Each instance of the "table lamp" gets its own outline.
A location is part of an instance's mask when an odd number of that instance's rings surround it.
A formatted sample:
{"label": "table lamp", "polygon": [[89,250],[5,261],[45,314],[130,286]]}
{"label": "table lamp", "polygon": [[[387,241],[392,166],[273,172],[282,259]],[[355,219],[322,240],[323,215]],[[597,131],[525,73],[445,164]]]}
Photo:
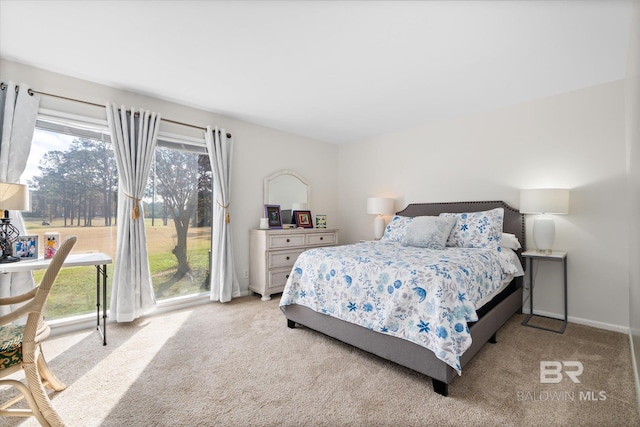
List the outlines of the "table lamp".
{"label": "table lamp", "polygon": [[377,241],[383,236],[385,225],[384,215],[392,215],[394,212],[394,200],[390,198],[371,197],[367,199],[367,213],[377,215],[374,221],[374,236]]}
{"label": "table lamp", "polygon": [[544,189],[528,189],[520,191],[520,213],[527,214],[540,214],[535,220],[533,226],[533,237],[537,250],[541,252],[550,253],[555,239],[555,224],[554,220],[549,214],[569,214],[569,190],[565,189],[554,189],[546,188]]}
{"label": "table lamp", "polygon": [[10,223],[9,210],[15,210],[22,211],[30,209],[28,185],[0,182],[0,247],[2,254],[0,257],[0,263],[7,263],[19,261],[20,258],[12,256],[12,244],[19,236],[19,231],[15,226]]}

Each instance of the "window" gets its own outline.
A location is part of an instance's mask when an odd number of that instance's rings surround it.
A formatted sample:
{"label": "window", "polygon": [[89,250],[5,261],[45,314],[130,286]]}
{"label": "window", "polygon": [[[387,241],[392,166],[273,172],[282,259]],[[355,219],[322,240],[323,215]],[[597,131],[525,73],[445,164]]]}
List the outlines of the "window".
{"label": "window", "polygon": [[[58,231],[63,237],[73,234],[79,237],[74,252],[99,251],[115,257],[117,229],[116,221],[118,184],[117,169],[106,124],[88,124],[42,116],[38,121],[27,166],[21,181],[29,184],[32,197],[32,211],[22,213],[28,234],[44,235],[47,231]],[[150,268],[156,298],[160,301],[176,297],[201,293],[208,289],[209,256],[211,236],[211,169],[203,142],[181,138],[175,135],[166,135],[159,141],[143,204],[145,217]],[[95,267],[81,267],[62,270],[47,302],[47,318],[56,319],[95,312]],[[108,294],[110,295],[113,264],[108,267]],[[36,272],[35,278],[37,283],[44,272]]]}
{"label": "window", "polygon": [[148,187],[149,204],[144,208],[147,221],[147,237],[150,266],[155,294],[158,299],[180,296],[206,291],[209,287],[209,253],[211,245],[211,172],[208,155],[190,152],[164,146],[157,148],[155,160],[150,176],[151,183]]}

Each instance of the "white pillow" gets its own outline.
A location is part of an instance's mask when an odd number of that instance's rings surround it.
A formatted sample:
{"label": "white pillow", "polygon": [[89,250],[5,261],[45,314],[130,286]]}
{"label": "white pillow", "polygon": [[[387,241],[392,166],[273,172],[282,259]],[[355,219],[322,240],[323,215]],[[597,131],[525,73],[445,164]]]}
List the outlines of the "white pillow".
{"label": "white pillow", "polygon": [[448,217],[424,216],[419,216],[413,218],[406,230],[402,243],[406,246],[412,246],[440,250],[444,249],[448,238],[451,231],[456,222],[456,218]]}
{"label": "white pillow", "polygon": [[504,208],[497,208],[485,211],[462,213],[441,213],[440,216],[453,217],[457,220],[456,224],[452,230],[447,242],[447,246],[454,247],[477,248],[488,248],[500,250],[503,224]]}
{"label": "white pillow", "polygon": [[515,250],[521,249],[521,245],[519,241],[515,235],[510,233],[502,233],[501,240],[501,245],[503,248],[507,248]]}
{"label": "white pillow", "polygon": [[402,242],[406,231],[413,218],[409,217],[394,215],[386,227],[383,235],[380,241],[395,242]]}

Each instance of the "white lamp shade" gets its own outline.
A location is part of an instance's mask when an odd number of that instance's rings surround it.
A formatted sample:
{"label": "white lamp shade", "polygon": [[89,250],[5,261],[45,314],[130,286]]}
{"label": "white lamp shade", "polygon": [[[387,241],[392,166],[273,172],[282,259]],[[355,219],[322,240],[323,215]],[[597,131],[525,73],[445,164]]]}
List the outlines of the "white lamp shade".
{"label": "white lamp shade", "polygon": [[367,199],[367,214],[384,215],[392,215],[394,212],[394,200],[390,198],[371,197]]}
{"label": "white lamp shade", "polygon": [[547,214],[569,214],[569,189],[526,189],[520,191],[520,213],[527,214],[538,214],[542,213]]}
{"label": "white lamp shade", "polygon": [[0,210],[9,210],[26,211],[30,210],[30,203],[28,185],[10,183],[0,182]]}

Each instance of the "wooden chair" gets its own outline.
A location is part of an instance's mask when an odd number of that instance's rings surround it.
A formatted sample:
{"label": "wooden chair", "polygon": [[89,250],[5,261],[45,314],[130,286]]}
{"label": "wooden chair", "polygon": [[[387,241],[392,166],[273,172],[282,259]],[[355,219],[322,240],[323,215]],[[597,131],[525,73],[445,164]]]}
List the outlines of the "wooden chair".
{"label": "wooden chair", "polygon": [[[15,387],[22,394],[0,405],[0,416],[21,417],[35,416],[42,426],[64,426],[63,422],[53,407],[44,386],[47,386],[58,392],[67,388],[50,370],[42,353],[41,342],[49,336],[50,328],[43,320],[42,311],[51,288],[63,263],[77,240],[75,236],[70,236],[63,242],[51,261],[39,285],[30,291],[21,295],[4,298],[0,298],[0,305],[24,304],[7,315],[0,316],[0,385],[7,385]],[[26,382],[5,378],[23,369]],[[10,407],[24,398],[30,409],[16,409]],[[27,315],[26,324],[19,325],[12,322]]]}

